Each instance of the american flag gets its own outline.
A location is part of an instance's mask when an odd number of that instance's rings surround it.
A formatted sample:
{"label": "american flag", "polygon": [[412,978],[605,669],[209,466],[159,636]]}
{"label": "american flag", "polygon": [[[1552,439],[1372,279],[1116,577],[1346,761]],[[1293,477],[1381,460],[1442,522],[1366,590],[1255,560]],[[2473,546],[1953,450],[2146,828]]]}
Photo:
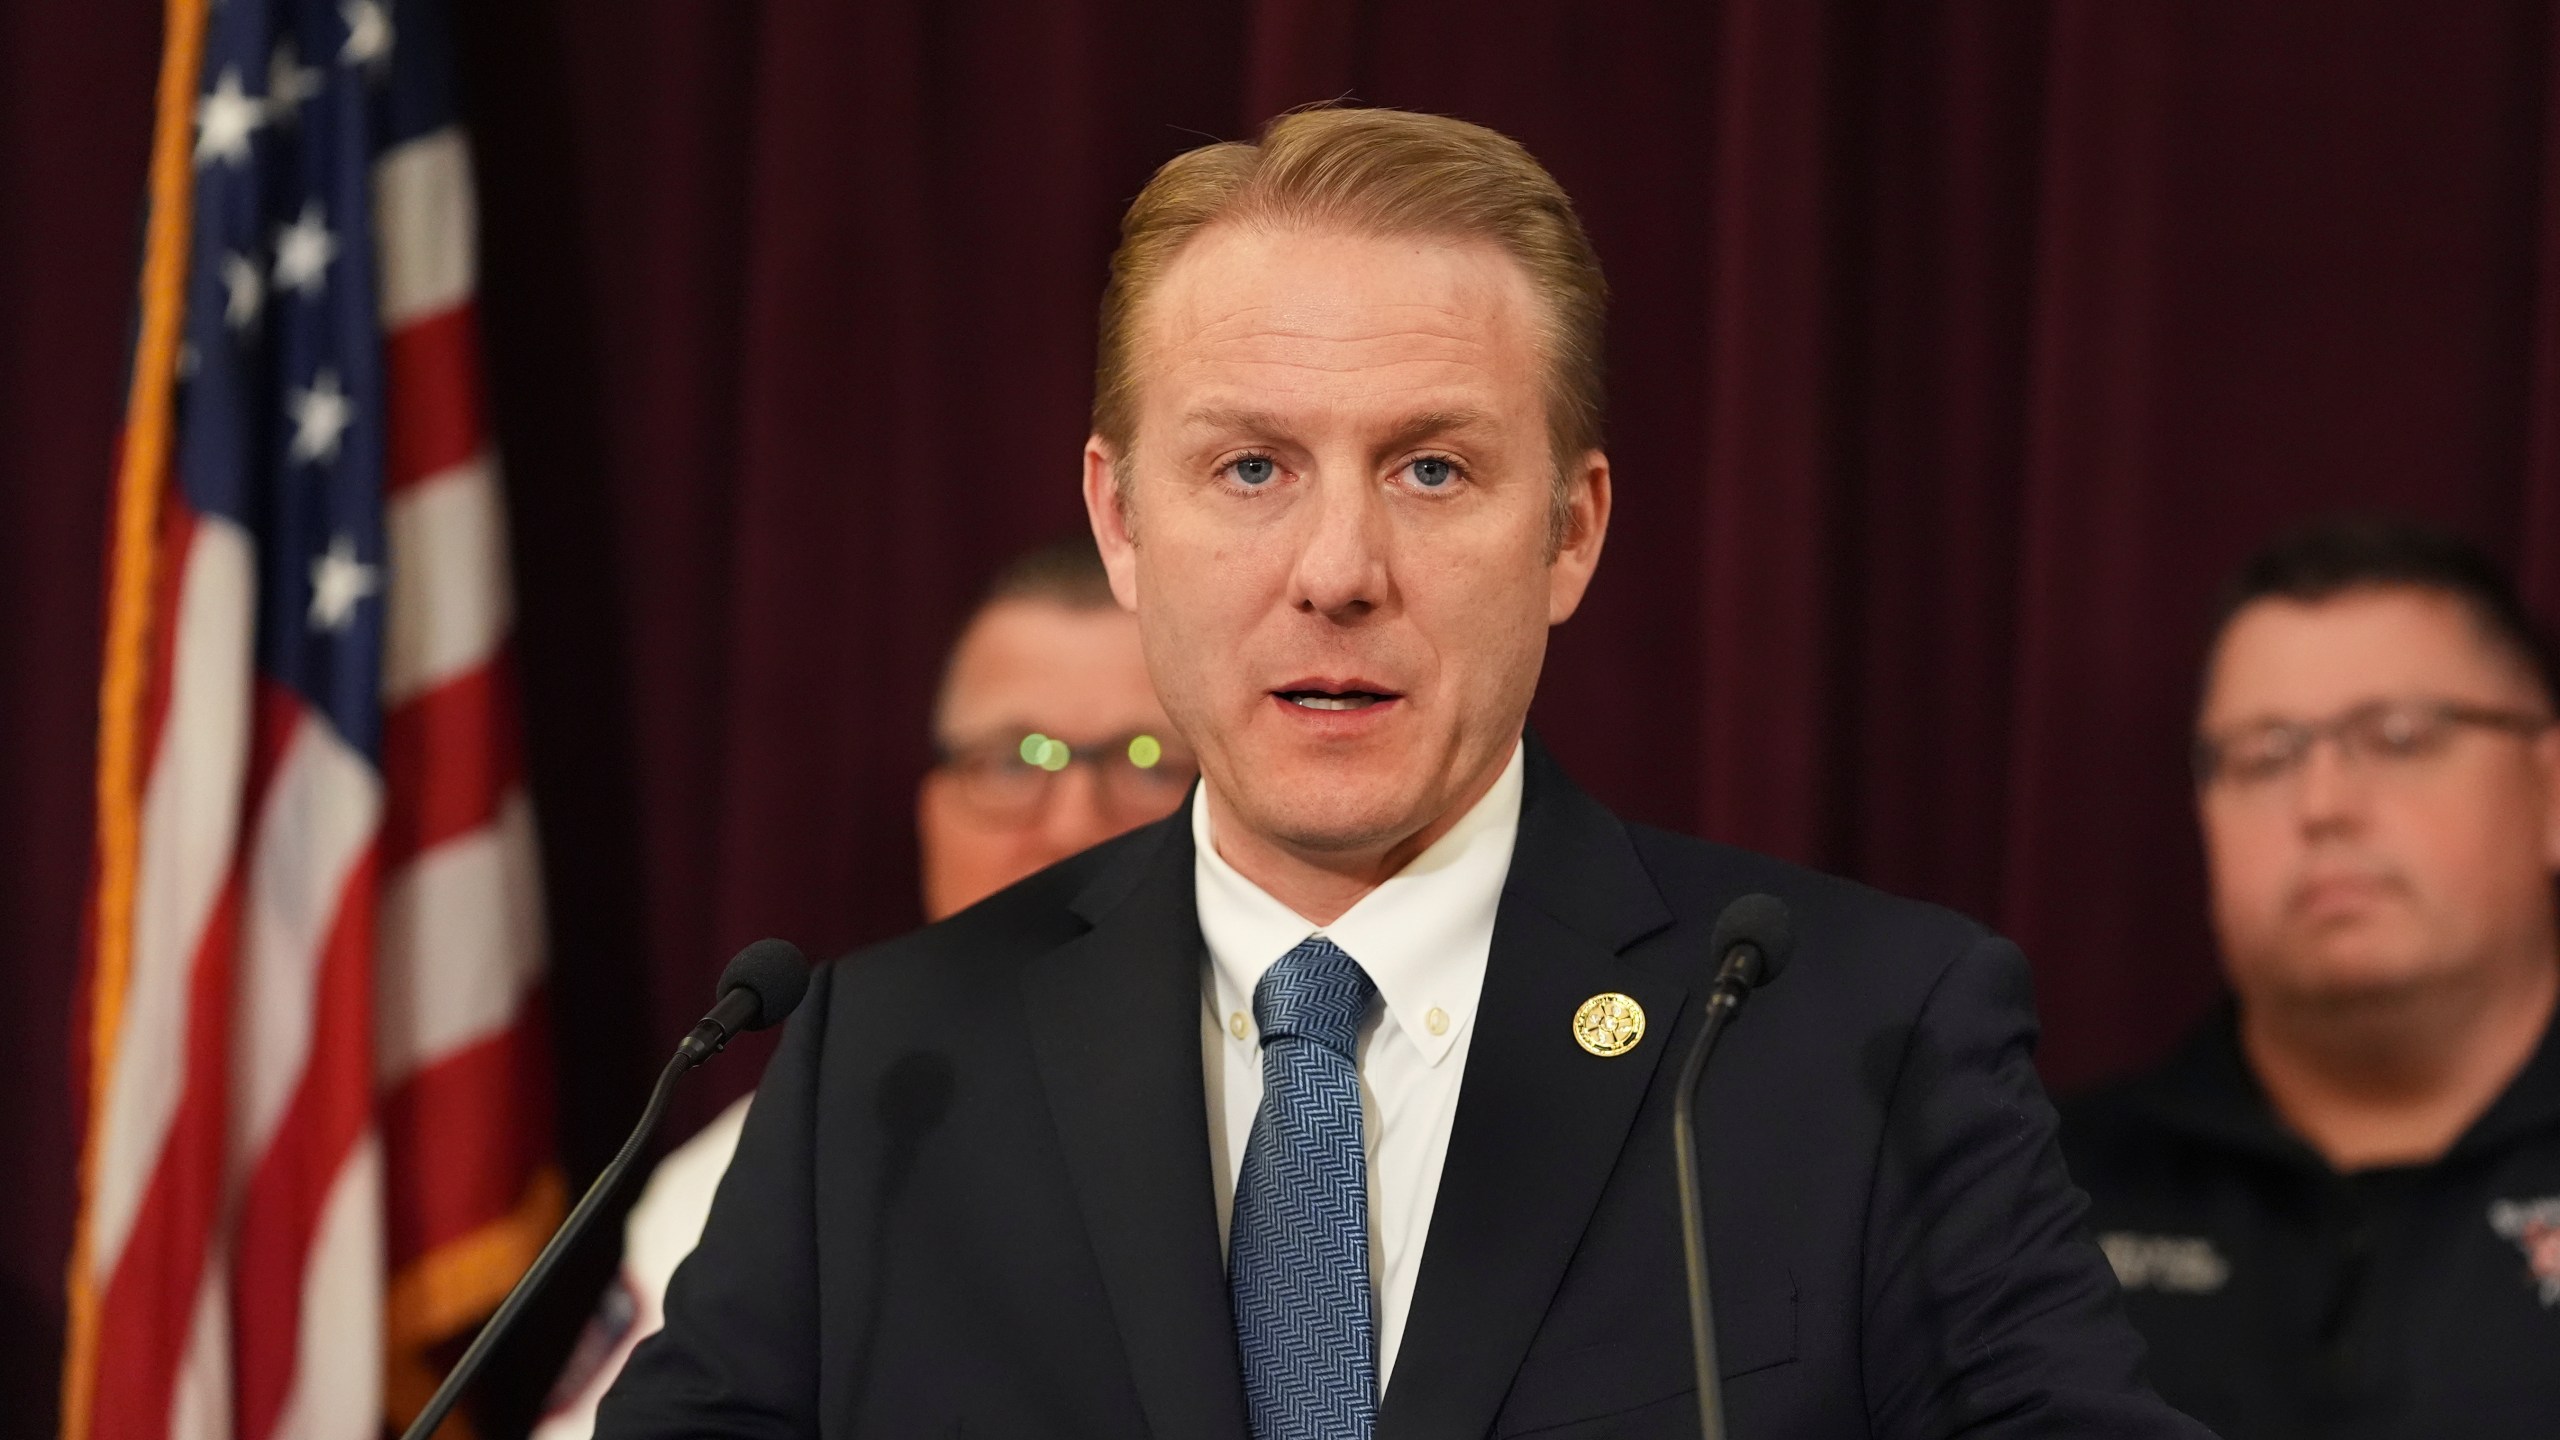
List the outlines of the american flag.
{"label": "american flag", "polygon": [[485,1315],[538,1247],[560,1207],[541,1016],[542,925],[509,659],[511,620],[501,493],[479,403],[472,191],[442,16],[425,0],[169,0],[136,341],[114,507],[100,737],[96,885],[86,972],[83,1208],[72,1269],[62,1432],[68,1439],[367,1440],[416,1412],[434,1386],[427,1351]]}

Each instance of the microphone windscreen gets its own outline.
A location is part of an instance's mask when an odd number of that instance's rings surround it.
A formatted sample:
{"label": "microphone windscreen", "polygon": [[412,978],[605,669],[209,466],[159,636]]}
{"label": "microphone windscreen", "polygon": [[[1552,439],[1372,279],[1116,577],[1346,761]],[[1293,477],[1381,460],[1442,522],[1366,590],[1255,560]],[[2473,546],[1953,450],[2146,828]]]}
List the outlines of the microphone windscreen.
{"label": "microphone windscreen", "polygon": [[781,1022],[801,1003],[809,984],[809,965],[801,949],[786,940],[767,938],[750,944],[735,955],[722,972],[715,998],[725,998],[732,990],[745,989],[754,995],[758,1004],[757,1015],[742,1026],[745,1031],[765,1028]]}
{"label": "microphone windscreen", "polygon": [[1713,931],[1711,953],[1720,967],[1737,945],[1749,944],[1759,951],[1763,959],[1753,984],[1763,987],[1776,979],[1791,956],[1793,940],[1789,911],[1783,902],[1765,893],[1748,894],[1730,903],[1719,916]]}

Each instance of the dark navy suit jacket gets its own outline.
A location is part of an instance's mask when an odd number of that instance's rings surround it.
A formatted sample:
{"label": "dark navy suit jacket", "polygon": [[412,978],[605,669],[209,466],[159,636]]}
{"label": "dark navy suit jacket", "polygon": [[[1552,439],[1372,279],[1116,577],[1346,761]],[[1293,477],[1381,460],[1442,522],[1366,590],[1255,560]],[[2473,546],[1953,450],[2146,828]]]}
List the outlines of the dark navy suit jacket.
{"label": "dark navy suit jacket", "polygon": [[[1798,939],[1793,965],[1740,1018],[1711,1065],[1700,1108],[1716,1318],[1728,1417],[1736,1437],[2193,1437],[2206,1433],[2164,1407],[2139,1380],[2140,1349],[2055,1146],[2055,1117],[2035,1074],[2028,972],[2017,950],[1965,919],[1762,857],[1622,823],[1571,784],[1532,740],[1522,820],[1410,1319],[1378,1420],[1379,1437],[1688,1437],[1696,1433],[1670,1136],[1673,1080],[1714,968],[1709,929],[1728,901],[1757,890],[1787,902]],[[1200,1041],[1203,968],[1188,817],[1180,814],[1049,869],[960,915],[822,970],[769,1069],[699,1249],[672,1281],[667,1329],[641,1347],[601,1410],[604,1438],[1066,1436],[1241,1440],[1248,1434],[1212,1195]],[[1652,1026],[1631,1052],[1603,1059],[1577,1046],[1570,1020],[1586,997],[1609,990],[1637,998]]]}

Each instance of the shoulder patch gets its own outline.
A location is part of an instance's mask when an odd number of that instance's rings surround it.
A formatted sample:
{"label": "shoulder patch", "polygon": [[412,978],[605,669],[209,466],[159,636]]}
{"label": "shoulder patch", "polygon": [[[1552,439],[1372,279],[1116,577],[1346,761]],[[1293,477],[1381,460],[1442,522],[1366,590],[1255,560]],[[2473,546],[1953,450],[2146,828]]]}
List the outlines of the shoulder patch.
{"label": "shoulder patch", "polygon": [[2208,1237],[2115,1231],[2098,1235],[2098,1242],[2124,1290],[2199,1295],[2218,1293],[2228,1282],[2231,1267]]}
{"label": "shoulder patch", "polygon": [[2537,1286],[2540,1300],[2545,1309],[2560,1305],[2560,1195],[2529,1199],[2492,1201],[2488,1211],[2489,1226],[2500,1236],[2516,1244],[2525,1257],[2528,1282]]}

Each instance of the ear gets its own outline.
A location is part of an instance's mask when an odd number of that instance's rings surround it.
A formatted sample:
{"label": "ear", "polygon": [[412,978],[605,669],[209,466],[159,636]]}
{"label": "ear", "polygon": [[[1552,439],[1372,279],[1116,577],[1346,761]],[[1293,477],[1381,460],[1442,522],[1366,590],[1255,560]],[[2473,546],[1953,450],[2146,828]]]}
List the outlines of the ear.
{"label": "ear", "polygon": [[1090,525],[1118,604],[1134,613],[1138,607],[1134,530],[1117,476],[1118,460],[1108,442],[1098,434],[1089,436],[1083,455],[1083,495]]}
{"label": "ear", "polygon": [[1550,566],[1549,625],[1561,624],[1576,611],[1598,565],[1605,540],[1612,507],[1611,469],[1606,454],[1596,449],[1586,453],[1568,483],[1565,531]]}

